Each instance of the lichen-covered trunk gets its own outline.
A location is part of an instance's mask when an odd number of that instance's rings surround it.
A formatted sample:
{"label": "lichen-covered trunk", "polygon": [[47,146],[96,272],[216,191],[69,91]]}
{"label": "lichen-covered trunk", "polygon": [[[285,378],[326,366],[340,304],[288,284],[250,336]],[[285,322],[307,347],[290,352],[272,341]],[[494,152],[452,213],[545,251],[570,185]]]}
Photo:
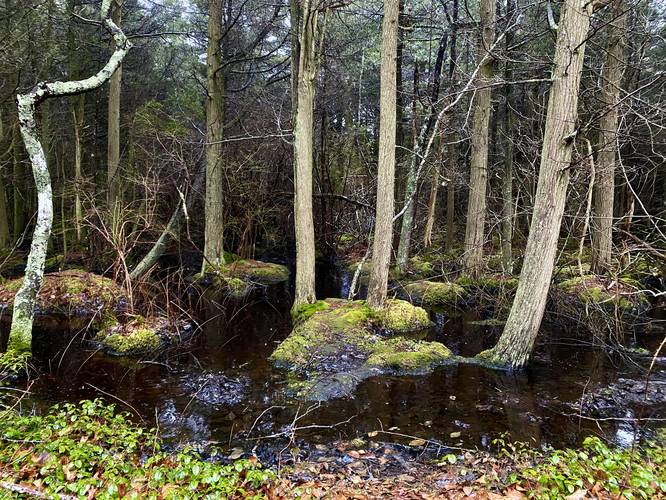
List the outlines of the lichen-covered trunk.
{"label": "lichen-covered trunk", "polygon": [[479,41],[477,59],[481,65],[476,82],[477,89],[475,93],[474,102],[473,128],[471,139],[470,182],[464,248],[464,273],[477,278],[483,270],[483,262],[484,230],[486,215],[486,194],[488,178],[487,166],[488,160],[488,144],[489,126],[491,111],[491,88],[487,86],[493,74],[493,59],[485,57],[493,43],[495,36],[496,2],[492,0],[482,0],[480,4],[481,35]]}
{"label": "lichen-covered trunk", "polygon": [[[119,200],[121,192],[119,175],[120,153],[120,109],[122,74],[122,65],[119,65],[112,75],[109,84],[108,111],[107,136],[107,199],[108,207],[114,220],[117,214]],[[121,20],[122,4],[122,0],[111,0],[111,17],[114,24],[119,25]]]}
{"label": "lichen-covered trunk", "polygon": [[26,189],[26,171],[23,162],[23,152],[21,146],[21,138],[19,126],[17,122],[13,129],[14,136],[13,139],[13,169],[12,173],[13,203],[13,237],[16,242],[21,238],[25,229],[26,223],[27,190]]}
{"label": "lichen-covered trunk", "polygon": [[553,81],[549,96],[539,175],[533,213],[523,265],[515,298],[503,332],[495,347],[478,355],[478,361],[498,366],[517,368],[524,366],[530,358],[544,312],[557,249],[557,245],[569,179],[569,168],[575,139],[579,90],[587,34],[589,29],[592,4],[586,0],[567,0],[563,7],[563,13],[559,27],[554,60]]}
{"label": "lichen-covered trunk", "polygon": [[625,0],[614,0],[612,14],[613,20],[608,26],[608,37],[605,61],[601,76],[601,103],[605,108],[599,122],[599,139],[597,159],[597,180],[594,186],[593,196],[592,241],[592,270],[600,274],[608,271],[611,264],[612,246],[613,214],[618,123],[618,103],[625,63],[626,28],[628,12]]}
{"label": "lichen-covered trunk", "polygon": [[207,128],[206,163],[205,231],[204,256],[202,269],[204,273],[209,265],[218,266],[225,263],[224,252],[224,212],[223,197],[224,175],[223,147],[222,143],[225,111],[225,85],[222,64],[222,56],[223,0],[209,0],[208,31],[206,124]]}
{"label": "lichen-covered trunk", "polygon": [[399,0],[385,0],[384,5],[384,15],[382,27],[380,83],[380,115],[376,211],[373,244],[373,254],[368,291],[368,304],[374,308],[382,307],[386,300],[393,234],[394,196],[397,122],[396,107],[397,92],[396,87]]}
{"label": "lichen-covered trunk", "polygon": [[131,46],[124,34],[109,17],[110,0],[103,0],[101,10],[101,18],[105,27],[113,37],[115,44],[115,50],[106,65],[96,74],[84,80],[65,82],[40,82],[29,93],[17,96],[19,123],[23,140],[31,163],[37,191],[38,209],[30,252],[28,256],[24,280],[14,299],[12,321],[8,344],[8,348],[16,351],[31,351],[32,329],[36,299],[40,289],[44,270],[44,264],[53,218],[52,192],[49,173],[43,148],[38,138],[35,114],[37,106],[47,98],[80,94],[98,88],[110,79]]}
{"label": "lichen-covered trunk", "polygon": [[315,246],[313,212],[313,109],[314,103],[316,66],[315,55],[315,34],[317,29],[318,13],[312,6],[311,0],[305,0],[303,4],[299,38],[300,42],[299,69],[297,91],[297,106],[294,133],[294,206],[296,249],[296,278],[294,307],[304,304],[315,302]]}

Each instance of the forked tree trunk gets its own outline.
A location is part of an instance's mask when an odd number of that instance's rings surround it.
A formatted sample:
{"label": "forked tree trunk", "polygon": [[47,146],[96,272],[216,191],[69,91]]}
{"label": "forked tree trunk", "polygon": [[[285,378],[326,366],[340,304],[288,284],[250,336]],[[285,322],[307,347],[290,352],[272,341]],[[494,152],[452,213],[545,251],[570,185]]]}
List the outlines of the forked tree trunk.
{"label": "forked tree trunk", "polygon": [[381,51],[379,147],[378,156],[377,194],[372,263],[368,292],[368,304],[374,308],[381,308],[386,300],[393,234],[394,197],[397,119],[396,111],[396,85],[399,0],[385,0],[384,5],[384,15],[382,28]]}
{"label": "forked tree trunk", "polygon": [[40,289],[43,276],[45,257],[52,226],[53,212],[52,192],[49,173],[43,148],[38,138],[37,126],[35,116],[37,106],[48,98],[80,94],[98,88],[110,79],[112,75],[119,66],[131,45],[121,30],[109,17],[110,4],[111,0],[103,0],[101,10],[101,18],[105,27],[114,38],[115,50],[108,62],[97,74],[84,80],[64,82],[43,82],[38,84],[27,94],[17,96],[19,120],[23,140],[31,162],[38,196],[38,205],[37,218],[30,252],[28,256],[24,280],[14,299],[12,321],[8,345],[8,349],[19,351],[31,351],[32,329],[36,297]]}
{"label": "forked tree trunk", "polygon": [[493,59],[486,56],[495,38],[496,0],[482,0],[480,4],[480,20],[482,33],[479,42],[477,60],[481,61],[485,60],[478,74],[474,108],[473,129],[471,138],[470,183],[464,249],[464,273],[476,278],[481,274],[483,267],[483,260],[484,230],[486,215],[486,194],[488,178],[487,170],[489,125],[491,110],[491,89],[488,85],[493,73]]}
{"label": "forked tree trunk", "polygon": [[[112,75],[109,84],[108,111],[107,138],[107,199],[108,207],[114,220],[117,214],[121,185],[118,172],[120,161],[120,108],[122,77],[122,65],[119,65]],[[122,0],[111,0],[111,18],[114,24],[119,25],[121,21],[122,11]]]}
{"label": "forked tree trunk", "polygon": [[563,6],[563,12],[559,27],[554,60],[553,81],[549,97],[540,168],[533,213],[522,270],[517,291],[504,331],[495,347],[478,355],[479,362],[511,368],[523,367],[530,358],[544,313],[554,262],[569,180],[569,168],[576,134],[577,112],[579,89],[587,35],[593,6],[588,0],[567,0]]}
{"label": "forked tree trunk", "polygon": [[294,307],[315,301],[315,247],[312,196],[313,186],[313,110],[315,89],[314,84],[316,74],[315,41],[318,19],[318,10],[312,6],[312,0],[304,0],[301,14],[299,67],[297,91],[297,106],[294,133],[294,192],[296,252],[296,278]]}
{"label": "forked tree trunk", "polygon": [[218,266],[225,263],[224,252],[224,224],[223,201],[224,170],[223,165],[223,146],[222,142],[225,110],[225,85],[222,67],[223,9],[223,0],[209,0],[208,26],[207,73],[207,91],[206,112],[207,134],[206,157],[205,233],[204,256],[202,270],[205,273],[208,266]]}
{"label": "forked tree trunk", "polygon": [[618,115],[618,103],[625,63],[626,29],[628,10],[625,0],[614,0],[611,16],[615,19],[608,25],[608,39],[604,66],[601,77],[601,102],[605,109],[598,123],[600,127],[597,161],[597,181],[594,186],[593,194],[592,243],[592,270],[600,274],[608,271],[611,265],[612,247],[613,213],[615,179],[615,166],[617,150]]}

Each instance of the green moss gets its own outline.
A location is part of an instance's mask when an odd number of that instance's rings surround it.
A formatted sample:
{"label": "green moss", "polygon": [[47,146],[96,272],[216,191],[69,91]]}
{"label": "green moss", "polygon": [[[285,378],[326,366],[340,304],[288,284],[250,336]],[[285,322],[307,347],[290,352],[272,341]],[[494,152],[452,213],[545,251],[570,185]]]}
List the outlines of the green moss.
{"label": "green moss", "polygon": [[402,333],[415,331],[433,326],[427,312],[423,309],[413,305],[406,301],[394,299],[389,299],[386,305],[383,309],[373,312],[374,323],[379,327],[394,333]]}
{"label": "green moss", "polygon": [[[604,278],[599,278],[593,275],[585,275],[568,279],[558,284],[558,288],[566,293],[574,295],[585,304],[591,304],[628,311],[635,309],[635,308],[644,309],[649,306],[649,302],[645,296],[641,294],[637,294],[617,293],[613,290],[606,290]],[[635,282],[629,282],[622,280],[617,285],[631,289],[639,289],[641,285]]]}
{"label": "green moss", "polygon": [[424,281],[420,281],[408,284],[403,288],[410,298],[426,306],[432,306],[455,305],[461,302],[466,297],[467,293],[463,287],[455,283],[451,283]]}
{"label": "green moss", "polygon": [[582,270],[582,275],[590,275],[591,267],[589,263],[581,263],[580,268],[577,264],[559,267],[556,267],[553,274],[556,280],[564,280],[579,276],[581,276],[581,268]]}
{"label": "green moss", "polygon": [[452,360],[453,356],[450,350],[441,343],[435,342],[416,341],[402,338],[393,338],[377,342],[373,347],[373,351],[367,360],[367,364],[374,367],[396,369],[406,372],[422,371]]}
{"label": "green moss", "polygon": [[[374,312],[365,301],[346,301],[339,299],[327,299],[313,304],[296,309],[295,315],[299,319],[290,335],[279,346],[269,358],[275,365],[292,370],[287,380],[289,389],[298,395],[312,399],[326,399],[350,393],[361,380],[377,373],[378,368],[409,371],[424,370],[451,357],[449,351],[441,344],[385,337],[379,334],[378,330],[390,334],[423,329],[431,325],[427,312],[404,301],[398,300],[388,300],[386,308]],[[397,352],[404,353],[401,363],[389,356]],[[374,356],[373,363],[368,362]]]}
{"label": "green moss", "polygon": [[329,308],[329,304],[323,300],[319,300],[312,304],[302,304],[293,308],[291,312],[292,320],[295,324],[300,323],[310,318],[315,313]]}
{"label": "green moss", "polygon": [[422,256],[415,256],[410,258],[408,264],[410,269],[417,274],[428,276],[434,274],[434,267],[433,263],[428,261]]}
{"label": "green moss", "polygon": [[161,341],[158,335],[152,330],[144,328],[135,330],[126,335],[122,334],[113,334],[106,338],[104,342],[109,348],[121,354],[126,354],[151,351],[158,349],[161,345]]}
{"label": "green moss", "polygon": [[218,283],[218,288],[223,288],[227,294],[231,297],[236,298],[243,298],[248,295],[251,288],[249,284],[242,279],[233,277],[220,277]]}
{"label": "green moss", "polygon": [[141,316],[136,316],[129,322],[125,324],[121,324],[117,323],[99,331],[95,339],[104,347],[109,350],[114,354],[121,355],[134,355],[154,351],[160,348],[164,343],[159,332],[168,330],[169,325],[166,319],[158,317],[145,318]]}
{"label": "green moss", "polygon": [[[55,313],[70,315],[105,315],[116,310],[125,299],[125,295],[121,287],[111,279],[86,272],[70,270],[60,272],[45,274],[37,301],[40,312],[44,314]],[[14,296],[22,284],[24,278],[20,278],[0,284],[0,302],[11,306]]]}

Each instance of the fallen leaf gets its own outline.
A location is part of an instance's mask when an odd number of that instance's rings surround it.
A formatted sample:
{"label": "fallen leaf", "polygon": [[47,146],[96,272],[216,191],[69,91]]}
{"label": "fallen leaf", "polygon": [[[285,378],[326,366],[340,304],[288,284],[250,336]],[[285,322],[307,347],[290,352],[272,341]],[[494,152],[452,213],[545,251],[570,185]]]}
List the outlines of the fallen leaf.
{"label": "fallen leaf", "polygon": [[472,487],[468,486],[464,486],[462,489],[466,496],[471,496],[474,490]]}
{"label": "fallen leaf", "polygon": [[410,446],[419,447],[424,446],[427,442],[427,441],[423,439],[417,438],[418,439],[414,439],[411,441],[409,443]]}
{"label": "fallen leaf", "polygon": [[459,431],[454,432],[450,433],[450,437],[453,438],[459,438],[461,436],[461,432]]}
{"label": "fallen leaf", "polygon": [[242,457],[244,450],[241,448],[233,448],[230,455],[227,457],[232,460],[236,460]]}
{"label": "fallen leaf", "polygon": [[579,489],[570,495],[566,497],[565,496],[566,500],[581,500],[585,498],[586,498],[588,492],[584,489]]}

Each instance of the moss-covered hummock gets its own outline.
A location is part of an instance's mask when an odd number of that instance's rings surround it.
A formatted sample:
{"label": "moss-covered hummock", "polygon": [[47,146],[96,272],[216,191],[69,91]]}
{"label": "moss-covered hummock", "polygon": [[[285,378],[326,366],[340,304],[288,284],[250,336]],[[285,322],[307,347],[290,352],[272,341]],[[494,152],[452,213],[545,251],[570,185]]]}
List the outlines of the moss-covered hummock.
{"label": "moss-covered hummock", "polygon": [[388,300],[386,308],[380,311],[373,311],[365,301],[345,301],[341,299],[327,299],[311,305],[294,309],[298,321],[289,337],[282,342],[269,358],[277,366],[291,370],[287,385],[297,394],[308,399],[319,400],[348,395],[362,379],[388,370],[399,373],[409,373],[426,371],[437,365],[452,361],[453,357],[448,349],[440,343],[414,340],[401,337],[386,337],[391,334],[421,331],[431,325],[426,312],[422,309],[400,300]]}
{"label": "moss-covered hummock", "polygon": [[[89,317],[94,317],[96,322],[100,322],[111,316],[123,308],[126,302],[126,298],[123,289],[112,280],[95,274],[82,271],[69,270],[45,275],[38,295],[36,316],[57,314],[72,317],[80,316]],[[0,306],[11,308],[15,294],[21,287],[23,279],[19,278],[0,284]]]}
{"label": "moss-covered hummock", "polygon": [[123,356],[130,356],[153,352],[170,343],[175,339],[180,337],[180,332],[186,325],[182,321],[175,324],[162,317],[153,317],[145,318],[141,316],[136,316],[130,321],[123,324],[119,323],[111,324],[99,331],[95,339],[102,347],[106,351],[111,354]]}
{"label": "moss-covered hummock", "polygon": [[248,296],[252,290],[259,286],[264,287],[283,283],[289,280],[289,271],[287,267],[279,264],[265,262],[248,259],[238,259],[214,269],[209,268],[205,277],[197,274],[196,279],[201,284],[208,282],[212,284],[215,289],[220,290],[230,297],[239,299]]}
{"label": "moss-covered hummock", "polygon": [[418,281],[404,286],[404,291],[410,301],[428,307],[456,306],[463,302],[467,296],[466,290],[461,286],[455,283],[446,282]]}
{"label": "moss-covered hummock", "polygon": [[618,309],[624,311],[645,311],[649,306],[649,302],[643,293],[639,292],[640,288],[639,284],[630,280],[611,280],[601,276],[585,275],[568,279],[558,284],[557,288],[561,291],[574,296],[586,305],[595,305],[609,309]]}

